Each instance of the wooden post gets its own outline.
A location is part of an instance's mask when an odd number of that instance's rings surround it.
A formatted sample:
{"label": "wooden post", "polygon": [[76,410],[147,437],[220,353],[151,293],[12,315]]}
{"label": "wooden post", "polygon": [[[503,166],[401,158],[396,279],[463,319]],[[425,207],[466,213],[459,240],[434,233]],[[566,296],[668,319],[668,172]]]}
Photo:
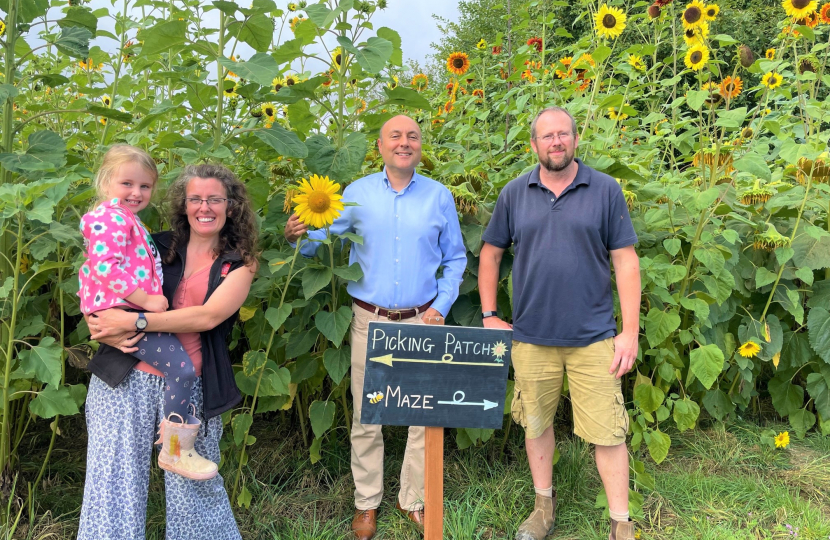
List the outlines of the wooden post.
{"label": "wooden post", "polygon": [[425,524],[424,528],[425,540],[443,540],[443,450],[444,428],[440,427],[425,427]]}

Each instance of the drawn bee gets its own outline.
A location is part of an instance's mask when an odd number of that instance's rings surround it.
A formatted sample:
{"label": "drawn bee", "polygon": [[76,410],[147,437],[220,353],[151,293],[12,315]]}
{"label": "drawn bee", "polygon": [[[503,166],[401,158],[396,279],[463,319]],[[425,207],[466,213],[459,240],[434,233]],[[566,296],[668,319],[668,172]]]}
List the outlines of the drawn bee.
{"label": "drawn bee", "polygon": [[366,394],[372,404],[376,404],[382,400],[383,400],[384,396],[381,392],[374,392],[370,394]]}

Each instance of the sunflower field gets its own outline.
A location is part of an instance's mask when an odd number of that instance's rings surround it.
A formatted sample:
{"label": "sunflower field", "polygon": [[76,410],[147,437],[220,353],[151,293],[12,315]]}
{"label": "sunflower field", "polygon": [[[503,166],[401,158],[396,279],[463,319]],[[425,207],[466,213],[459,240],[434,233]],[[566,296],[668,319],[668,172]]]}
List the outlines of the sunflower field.
{"label": "sunflower field", "polygon": [[[632,467],[637,491],[654,485],[641,463],[647,456],[659,464],[670,454],[671,433],[694,429],[703,414],[718,421],[760,414],[762,402],[769,402],[798,438],[813,430],[830,435],[830,71],[830,1],[786,0],[763,7],[774,31],[749,45],[733,36],[718,3],[636,2],[508,0],[475,38],[456,39],[458,46],[423,74],[404,64],[399,32],[371,21],[387,0],[329,0],[282,4],[274,0],[127,0],[94,11],[81,0],[0,0],[0,114],[3,120],[0,153],[0,386],[0,488],[25,496],[27,482],[36,489],[49,463],[48,455],[37,475],[20,476],[20,454],[35,423],[49,424],[52,453],[63,418],[82,411],[89,375],[83,368],[96,347],[79,312],[76,278],[82,254],[78,222],[95,196],[90,182],[107,146],[122,141],[148,149],[158,162],[161,188],[142,218],[152,230],[165,228],[164,186],[188,164],[209,160],[227,164],[244,180],[261,221],[261,266],[231,339],[237,382],[246,399],[227,415],[222,467],[234,503],[251,505],[246,467],[253,423],[289,424],[299,429],[315,463],[325,445],[348,444],[334,429],[350,430],[348,327],[352,319],[345,284],[363,276],[359,266],[348,266],[348,244],[333,240],[321,246],[314,260],[302,258],[282,238],[283,225],[295,211],[336,216],[343,185],[383,166],[374,143],[382,122],[396,114],[410,114],[420,123],[425,143],[420,173],[444,182],[454,195],[468,254],[467,272],[448,324],[481,326],[477,270],[481,239],[501,187],[538,162],[529,145],[529,121],[544,106],[563,105],[578,119],[581,159],[620,181],[638,235],[643,287],[640,356],[624,387],[631,420]],[[498,310],[511,318],[511,256],[504,254]],[[487,430],[455,430],[459,448],[488,444],[495,433]],[[331,198],[321,202],[312,196],[322,188]],[[103,30],[102,20],[114,20],[114,31]],[[241,45],[255,52],[241,59]]]}

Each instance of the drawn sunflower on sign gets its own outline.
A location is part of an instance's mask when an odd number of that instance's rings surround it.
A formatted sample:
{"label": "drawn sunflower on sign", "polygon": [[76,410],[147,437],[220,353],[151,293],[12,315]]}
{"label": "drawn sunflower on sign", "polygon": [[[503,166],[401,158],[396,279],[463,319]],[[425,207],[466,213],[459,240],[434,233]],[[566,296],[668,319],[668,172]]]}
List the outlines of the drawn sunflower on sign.
{"label": "drawn sunflower on sign", "polygon": [[610,7],[606,4],[602,4],[595,17],[596,29],[597,33],[600,37],[615,38],[621,35],[625,27],[626,16],[624,12],[618,8]]}
{"label": "drawn sunflower on sign", "polygon": [[503,358],[507,351],[507,346],[504,342],[500,341],[493,344],[493,354],[498,362],[503,362]]}
{"label": "drawn sunflower on sign", "polygon": [[447,59],[447,69],[452,73],[459,76],[464,75],[468,70],[470,66],[468,55],[463,52],[452,52]]}
{"label": "drawn sunflower on sign", "polygon": [[331,181],[328,176],[321,177],[313,173],[309,179],[302,179],[298,189],[302,193],[291,200],[298,206],[294,210],[302,223],[318,228],[326,227],[332,224],[344,209],[344,205],[340,201],[343,197],[338,193],[340,185]]}

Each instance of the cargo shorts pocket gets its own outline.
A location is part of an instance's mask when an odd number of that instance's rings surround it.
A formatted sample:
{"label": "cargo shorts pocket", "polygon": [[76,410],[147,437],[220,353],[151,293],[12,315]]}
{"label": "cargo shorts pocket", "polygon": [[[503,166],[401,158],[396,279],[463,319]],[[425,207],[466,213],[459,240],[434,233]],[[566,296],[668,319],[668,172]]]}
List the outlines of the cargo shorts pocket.
{"label": "cargo shorts pocket", "polygon": [[629,416],[626,409],[622,392],[616,391],[614,397],[614,409],[615,425],[614,436],[620,438],[625,438],[629,429]]}
{"label": "cargo shorts pocket", "polygon": [[511,404],[511,415],[514,422],[520,425],[524,428],[526,428],[526,420],[523,406],[521,398],[521,389],[514,389],[514,395]]}

